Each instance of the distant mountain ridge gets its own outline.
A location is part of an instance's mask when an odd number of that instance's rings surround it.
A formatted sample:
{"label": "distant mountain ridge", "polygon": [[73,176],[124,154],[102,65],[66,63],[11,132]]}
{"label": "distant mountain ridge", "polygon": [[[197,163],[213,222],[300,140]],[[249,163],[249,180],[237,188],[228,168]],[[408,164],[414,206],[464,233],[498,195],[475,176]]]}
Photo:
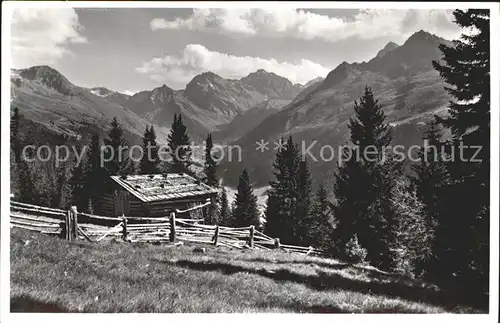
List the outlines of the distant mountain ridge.
{"label": "distant mountain ridge", "polygon": [[[172,122],[174,113],[181,113],[186,123],[192,126],[191,132],[200,137],[209,132],[223,132],[235,117],[239,116],[269,100],[276,102],[290,101],[302,90],[300,86],[292,84],[289,80],[276,74],[267,72],[261,69],[238,80],[224,78],[212,72],[205,72],[194,77],[183,90],[174,90],[165,85],[150,91],[142,91],[132,96],[125,105],[131,110],[153,123],[164,126],[169,126]],[[251,127],[257,125],[251,123]]]}
{"label": "distant mountain ridge", "polygon": [[[244,167],[249,170],[251,178],[260,186],[267,185],[272,176],[271,171],[275,153],[272,149],[262,152],[255,150],[255,144],[261,140],[272,142],[283,136],[291,135],[301,148],[302,143],[307,147],[315,142],[313,150],[317,157],[321,146],[327,144],[334,147],[347,143],[349,131],[346,125],[354,112],[353,104],[362,94],[366,85],[371,86],[377,99],[384,107],[388,122],[393,125],[394,143],[407,145],[414,144],[421,144],[421,136],[425,126],[435,113],[446,113],[449,97],[444,88],[444,82],[432,66],[432,61],[442,59],[438,44],[451,44],[451,42],[424,31],[420,31],[410,36],[402,46],[387,45],[373,59],[362,63],[351,63],[343,62],[330,72],[324,80],[305,89],[293,100],[279,111],[269,116],[253,129],[231,144],[240,146],[246,152],[242,164],[226,163],[221,167],[226,168],[226,182],[235,184],[237,178],[238,170]],[[336,168],[336,156],[332,161],[328,162],[310,160],[312,173],[316,179],[331,179]]]}
{"label": "distant mountain ridge", "polygon": [[[11,70],[11,107],[17,106],[24,117],[37,123],[44,125],[52,131],[65,133],[69,135],[76,135],[79,129],[91,125],[103,128],[107,127],[111,118],[116,117],[130,135],[140,138],[147,124],[145,120],[117,102],[126,99],[126,95],[117,92],[113,92],[103,88],[96,88],[90,89],[74,85],[58,71],[48,66],[36,66],[25,69]],[[162,136],[167,134],[168,129],[159,127],[157,132]]]}
{"label": "distant mountain ridge", "polygon": [[[234,118],[255,107],[257,108],[266,102],[272,102],[273,110],[279,109],[278,102],[283,106],[290,101],[302,90],[301,86],[292,84],[289,80],[276,74],[260,69],[238,80],[226,79],[212,72],[204,72],[194,77],[183,90],[174,90],[165,85],[149,90],[138,92],[131,96],[99,86],[91,88],[86,88],[75,85],[58,71],[47,65],[31,67],[26,69],[12,70],[11,81],[20,86],[14,86],[12,90],[14,102],[31,107],[30,116],[36,109],[38,117],[33,115],[34,121],[42,121],[53,112],[49,126],[53,128],[57,122],[62,128],[66,127],[66,117],[81,114],[83,123],[100,123],[100,119],[107,119],[115,116],[127,119],[138,118],[142,120],[136,124],[152,123],[158,127],[167,129],[172,123],[174,114],[182,114],[194,138],[202,139],[209,132],[227,133],[231,138],[235,138],[230,132],[224,131]],[[42,106],[32,106],[25,102],[41,100],[50,101],[54,99],[61,99],[57,108],[48,106],[46,111],[41,111]],[[250,129],[269,114],[265,113],[251,120],[245,129]],[[33,100],[17,102],[15,98],[23,98],[29,95],[34,95]],[[67,116],[58,108],[63,109],[63,100],[67,102],[69,112]],[[135,117],[121,116],[122,112],[114,115],[113,111],[126,109],[125,114],[130,114]],[[133,132],[140,134],[140,130],[132,126]],[[78,117],[71,122],[78,123]],[[89,112],[89,105],[93,106]]]}

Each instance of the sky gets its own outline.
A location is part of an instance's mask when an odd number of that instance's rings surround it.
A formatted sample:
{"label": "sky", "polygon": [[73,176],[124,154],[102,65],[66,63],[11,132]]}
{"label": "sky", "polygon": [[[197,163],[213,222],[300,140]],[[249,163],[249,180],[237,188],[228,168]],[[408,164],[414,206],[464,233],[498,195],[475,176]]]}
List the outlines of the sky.
{"label": "sky", "polygon": [[304,83],[317,77],[325,77],[331,70],[344,61],[351,63],[371,60],[390,40],[401,45],[412,34],[422,29],[447,39],[457,39],[461,30],[454,24],[452,10],[310,9],[281,8],[276,9],[221,8],[217,9],[137,8],[117,8],[113,9],[97,8],[31,8],[15,9],[12,18],[11,54],[14,68],[24,68],[36,65],[48,65],[58,70],[74,84],[87,87],[103,86],[110,89],[130,94],[144,90],[150,90],[164,84],[174,89],[183,89],[195,75],[209,71],[226,78],[239,79],[261,68],[285,77],[294,83]]}

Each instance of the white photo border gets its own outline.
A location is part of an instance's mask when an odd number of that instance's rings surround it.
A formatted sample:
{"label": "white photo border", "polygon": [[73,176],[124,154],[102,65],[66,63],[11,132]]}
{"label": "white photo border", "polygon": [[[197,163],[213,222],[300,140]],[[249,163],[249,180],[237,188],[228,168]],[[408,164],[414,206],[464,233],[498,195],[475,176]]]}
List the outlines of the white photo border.
{"label": "white photo border", "polygon": [[34,7],[39,8],[211,8],[260,8],[258,7],[337,9],[466,9],[473,8],[490,9],[490,31],[500,30],[499,18],[500,14],[500,7],[498,3],[490,2],[339,2],[307,2],[243,1],[239,2],[223,1],[170,1],[166,2],[118,1],[4,1],[2,5],[2,36],[1,157],[1,195],[0,238],[1,242],[0,261],[0,322],[32,321],[56,323],[70,320],[75,323],[93,321],[125,320],[129,321],[144,320],[162,322],[166,319],[181,322],[192,322],[200,320],[218,322],[231,321],[236,319],[240,322],[251,322],[257,319],[286,320],[290,323],[307,321],[328,322],[340,319],[345,322],[399,322],[403,319],[407,322],[419,322],[423,320],[454,320],[458,322],[498,322],[498,314],[499,212],[499,157],[500,140],[499,125],[500,117],[499,80],[500,64],[499,37],[492,31],[491,35],[491,145],[490,240],[490,297],[489,314],[417,314],[359,314],[353,315],[337,314],[333,319],[330,315],[306,314],[217,314],[213,315],[201,314],[142,314],[137,313],[125,314],[59,314],[37,313],[10,313],[10,225],[9,221],[10,179],[9,164],[10,146],[10,82],[11,54],[10,47],[12,11],[16,8]]}

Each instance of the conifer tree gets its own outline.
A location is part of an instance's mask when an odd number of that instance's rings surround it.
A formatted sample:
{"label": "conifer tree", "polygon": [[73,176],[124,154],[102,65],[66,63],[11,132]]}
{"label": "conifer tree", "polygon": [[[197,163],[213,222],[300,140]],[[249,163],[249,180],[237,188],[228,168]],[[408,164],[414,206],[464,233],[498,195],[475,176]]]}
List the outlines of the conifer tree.
{"label": "conifer tree", "polygon": [[232,226],[233,222],[232,215],[227,196],[227,192],[225,187],[223,185],[221,189],[220,205],[220,209],[219,224],[225,226]]}
{"label": "conifer tree", "polygon": [[393,255],[395,270],[407,275],[412,276],[419,274],[425,268],[421,264],[428,262],[432,253],[432,243],[434,235],[434,227],[427,218],[424,205],[411,187],[406,184],[406,179],[402,177],[397,180],[393,189],[391,200],[397,215],[391,229],[394,235],[391,251]]}
{"label": "conifer tree", "polygon": [[445,183],[447,176],[442,153],[444,146],[440,141],[440,134],[435,121],[426,131],[424,135],[424,144],[417,155],[420,160],[418,164],[411,166],[415,174],[412,178],[412,184],[419,198],[424,205],[425,211],[432,219],[436,220],[439,216],[438,210],[442,196],[442,187]]}
{"label": "conifer tree", "polygon": [[395,216],[393,208],[390,202],[391,189],[394,185],[394,179],[395,165],[389,160],[384,152],[392,139],[392,135],[385,121],[385,115],[381,106],[375,98],[371,89],[367,86],[359,102],[354,102],[355,117],[351,118],[349,123],[351,147],[350,156],[346,150],[343,159],[345,163],[339,166],[334,186],[334,191],[337,201],[334,209],[337,225],[335,234],[336,240],[336,246],[341,256],[347,242],[356,234],[362,247],[366,248],[368,253],[367,259],[372,265],[383,268],[389,268],[392,264],[390,246],[392,242],[391,229]]}
{"label": "conifer tree", "polygon": [[324,185],[320,185],[312,202],[310,219],[311,217],[312,227],[309,233],[310,235],[309,241],[312,246],[322,249],[326,251],[330,250],[332,246],[333,224],[331,213],[331,205],[327,198],[327,192]]}
{"label": "conifer tree", "polygon": [[[57,196],[60,192],[56,192],[56,175],[50,163],[52,161],[44,161],[36,160],[30,163],[31,174],[31,178],[34,194],[34,200],[33,204],[42,205],[52,207],[56,207],[59,205],[54,205],[54,202],[57,201]],[[47,155],[42,157],[47,158]]]}
{"label": "conifer tree", "polygon": [[148,147],[150,143],[149,142],[149,135],[150,129],[148,125],[146,125],[145,131],[144,131],[142,139],[142,146],[143,154],[141,159],[139,162],[139,174],[148,174],[151,169],[150,164],[151,160],[148,157]]}
{"label": "conifer tree", "polygon": [[19,110],[17,106],[16,108],[15,106],[13,115],[11,117],[10,128],[11,126],[11,145],[14,156],[15,162],[18,163],[21,159],[21,150],[22,150],[21,146],[22,146],[20,137],[19,132],[21,115],[19,114]]}
{"label": "conifer tree", "polygon": [[241,176],[240,174],[237,190],[233,212],[234,226],[245,226],[254,225],[257,229],[260,225],[260,217],[257,205],[257,199],[253,192],[251,185],[249,176],[247,170],[243,169]]}
{"label": "conifer tree", "polygon": [[100,208],[100,202],[99,198],[104,194],[106,186],[108,182],[109,172],[101,164],[101,159],[102,147],[99,135],[95,134],[91,135],[90,145],[87,154],[85,178],[84,183],[85,196],[88,196],[90,202],[86,205],[91,205],[94,210]]}
{"label": "conifer tree", "polygon": [[[275,162],[273,164],[275,180],[270,182],[270,188],[268,191],[268,199],[266,211],[266,224],[265,231],[268,235],[279,238],[283,243],[296,243],[298,227],[297,222],[298,184],[298,178],[297,177],[300,159],[298,149],[291,136],[290,136],[286,142],[283,149],[277,151]],[[283,142],[283,138],[279,139]]]}
{"label": "conifer tree", "polygon": [[179,115],[175,114],[171,130],[168,136],[168,145],[169,151],[171,158],[169,165],[167,167],[167,172],[178,173],[183,173],[192,174],[190,167],[192,163],[191,158],[191,153],[190,140],[187,132],[187,128],[184,124],[182,120],[182,116],[180,113]]}
{"label": "conifer tree", "polygon": [[149,142],[152,146],[151,151],[151,160],[152,166],[151,164],[151,169],[155,174],[160,172],[159,166],[160,162],[160,160],[158,156],[159,147],[157,141],[156,133],[155,129],[153,125],[152,124],[149,130]]}
{"label": "conifer tree", "polygon": [[158,151],[159,149],[156,140],[156,136],[154,126],[148,127],[147,125],[142,140],[143,155],[139,163],[139,168],[138,172],[141,174],[157,174],[159,171],[159,164]]}
{"label": "conifer tree", "polygon": [[[73,167],[69,183],[71,190],[71,203],[81,210],[85,210],[87,208],[89,196],[85,189],[85,176],[86,172],[85,163],[85,159],[78,160],[78,158],[75,154],[74,158]],[[81,145],[77,144],[76,143],[75,148],[79,155],[83,153]]]}
{"label": "conifer tree", "polygon": [[63,209],[68,209],[71,205],[72,195],[71,186],[69,180],[71,175],[70,168],[70,163],[65,161],[55,169],[54,184],[53,183],[54,191],[53,198],[51,203],[53,207]]}
{"label": "conifer tree", "polygon": [[10,186],[11,194],[13,194],[13,198],[16,199],[19,197],[19,171],[17,163],[16,163],[13,149],[11,146],[10,153],[10,182]]}
{"label": "conifer tree", "polygon": [[25,163],[27,162],[21,159],[21,141],[19,133],[20,122],[21,116],[17,107],[15,106],[13,116],[12,114],[10,122],[11,138],[11,148],[10,150],[11,154],[10,163],[11,189],[14,194],[14,198],[20,200],[27,199],[30,194],[28,188],[30,177],[28,171],[27,165],[21,165],[21,163]]}
{"label": "conifer tree", "polygon": [[106,160],[110,160],[105,163],[105,166],[107,170],[110,175],[122,175],[131,174],[133,169],[130,159],[128,155],[128,145],[123,135],[123,130],[118,122],[116,117],[114,117],[111,122],[111,127],[109,131],[108,136],[104,141],[105,145],[108,146],[108,150],[106,152]]}
{"label": "conifer tree", "polygon": [[[433,274],[438,276],[439,281],[452,281],[468,288],[480,289],[485,294],[489,289],[489,238],[490,144],[490,21],[488,9],[471,9],[466,11],[454,10],[455,21],[461,28],[470,28],[471,34],[462,34],[461,39],[453,41],[453,46],[440,45],[444,63],[433,62],[434,67],[450,86],[444,87],[453,98],[449,103],[449,115],[444,118],[437,118],[440,124],[451,131],[453,137],[446,143],[449,162],[445,163],[449,178],[444,189],[442,204],[448,206],[447,211],[440,214],[436,231],[436,256],[441,265]],[[467,149],[460,149],[461,145]]]}
{"label": "conifer tree", "polygon": [[211,134],[208,134],[206,139],[205,158],[204,172],[205,174],[205,183],[210,186],[214,186],[213,187],[217,186],[218,182],[216,175],[216,163],[212,156],[213,143]]}
{"label": "conifer tree", "polygon": [[311,244],[309,233],[313,230],[314,225],[310,216],[311,198],[311,181],[309,167],[306,160],[301,160],[299,164],[297,176],[297,201],[295,213],[295,219],[297,228],[294,240],[295,241],[300,244]]}
{"label": "conifer tree", "polygon": [[38,201],[34,184],[34,181],[30,167],[26,160],[21,160],[17,163],[18,179],[18,185],[19,195],[16,199],[22,202],[30,204],[36,204]]}

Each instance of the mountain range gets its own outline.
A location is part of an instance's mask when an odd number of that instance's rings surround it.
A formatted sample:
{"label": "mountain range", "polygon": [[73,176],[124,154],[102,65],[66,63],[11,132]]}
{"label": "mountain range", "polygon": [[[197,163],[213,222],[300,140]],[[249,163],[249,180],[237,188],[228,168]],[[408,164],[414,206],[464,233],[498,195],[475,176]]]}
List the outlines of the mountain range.
{"label": "mountain range", "polygon": [[[346,142],[348,133],[347,122],[353,114],[353,104],[361,95],[366,85],[371,86],[376,97],[383,106],[394,131],[395,142],[406,144],[420,143],[422,130],[435,113],[445,113],[448,96],[444,89],[443,81],[432,67],[431,61],[441,59],[439,44],[452,44],[448,41],[420,30],[400,45],[390,42],[366,63],[341,63],[324,78],[317,78],[304,85],[294,84],[284,77],[260,69],[240,79],[227,79],[211,72],[207,72],[197,75],[181,90],[174,90],[165,85],[149,90],[139,92],[131,96],[102,87],[86,88],[75,85],[60,73],[49,66],[36,66],[19,70],[11,70],[11,107],[18,106],[25,117],[54,131],[74,135],[85,125],[94,124],[105,129],[111,118],[116,117],[134,140],[139,143],[146,124],[154,124],[159,142],[164,143],[175,113],[181,113],[192,138],[197,141],[204,139],[207,133],[212,133],[217,143],[240,146],[244,157],[242,163],[224,162],[219,168],[227,183],[234,184],[243,167],[247,168],[256,186],[266,186],[271,176],[271,167],[275,153],[272,142],[291,134],[295,141],[308,146],[317,140],[316,148],[326,144],[335,147]],[[311,168],[314,178],[330,179],[334,162],[312,162]],[[262,153],[256,150],[256,142],[262,139],[270,142],[270,149]]]}
{"label": "mountain range", "polygon": [[[272,176],[272,164],[275,155],[274,144],[281,137],[292,136],[300,148],[314,146],[309,151],[318,161],[309,158],[312,175],[316,182],[325,180],[325,184],[331,183],[336,166],[337,157],[324,163],[319,156],[321,146],[336,147],[347,144],[349,131],[347,125],[350,117],[354,115],[354,102],[359,99],[367,85],[371,86],[376,97],[383,107],[394,134],[394,144],[410,145],[422,143],[422,134],[428,121],[432,119],[434,114],[446,113],[449,97],[444,88],[444,82],[432,66],[432,61],[441,59],[439,44],[452,45],[449,41],[423,31],[419,31],[410,37],[400,46],[390,43],[368,62],[352,63],[343,62],[328,74],[324,80],[306,88],[290,103],[265,119],[259,125],[231,144],[240,146],[244,152],[243,163],[233,163],[227,162],[222,166],[228,179],[234,179],[243,166],[248,169],[257,186],[266,185]],[[256,150],[256,143],[261,140],[270,142],[269,149],[263,152]],[[330,154],[324,153],[325,159],[330,159]]]}

